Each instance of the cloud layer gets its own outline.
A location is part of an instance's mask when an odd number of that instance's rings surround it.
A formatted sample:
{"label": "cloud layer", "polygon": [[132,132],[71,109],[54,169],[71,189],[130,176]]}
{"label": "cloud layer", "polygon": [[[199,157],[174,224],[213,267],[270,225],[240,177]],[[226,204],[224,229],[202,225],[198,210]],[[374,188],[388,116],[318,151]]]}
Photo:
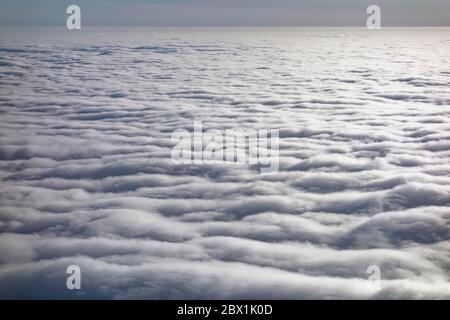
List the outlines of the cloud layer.
{"label": "cloud layer", "polygon": [[[0,50],[0,298],[276,298],[305,299],[450,298],[450,64],[447,56],[450,49],[449,29],[386,29],[377,33],[354,29],[219,30],[121,29],[95,29],[74,33],[47,29],[5,33]],[[242,165],[181,165],[171,162],[171,133],[177,129],[191,130],[195,120],[203,122],[204,129],[280,129],[280,172],[263,177],[257,167]],[[77,292],[66,290],[66,268],[75,263],[82,269],[82,290]],[[378,264],[382,278],[381,290],[368,285],[366,268]]]}

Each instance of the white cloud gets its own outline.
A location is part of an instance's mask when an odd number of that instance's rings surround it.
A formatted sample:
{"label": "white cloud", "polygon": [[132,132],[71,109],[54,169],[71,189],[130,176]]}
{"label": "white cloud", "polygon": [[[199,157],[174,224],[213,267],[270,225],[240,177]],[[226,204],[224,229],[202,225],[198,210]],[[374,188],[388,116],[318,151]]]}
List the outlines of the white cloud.
{"label": "white cloud", "polygon": [[[0,278],[0,297],[35,298],[342,298],[360,299],[383,298],[450,298],[450,161],[448,58],[449,44],[448,32],[437,30],[384,31],[378,34],[344,30],[213,31],[181,31],[136,29],[112,34],[107,31],[94,30],[75,35],[52,33],[44,39],[37,30],[16,39],[10,33],[0,49]],[[177,129],[193,130],[194,120],[201,120],[205,129],[280,129],[280,172],[267,176],[260,175],[257,167],[242,165],[178,165],[171,162],[171,133]],[[81,265],[83,291],[76,293],[65,289],[66,266]],[[367,266],[376,264],[381,268],[382,288],[378,291],[367,286]]]}

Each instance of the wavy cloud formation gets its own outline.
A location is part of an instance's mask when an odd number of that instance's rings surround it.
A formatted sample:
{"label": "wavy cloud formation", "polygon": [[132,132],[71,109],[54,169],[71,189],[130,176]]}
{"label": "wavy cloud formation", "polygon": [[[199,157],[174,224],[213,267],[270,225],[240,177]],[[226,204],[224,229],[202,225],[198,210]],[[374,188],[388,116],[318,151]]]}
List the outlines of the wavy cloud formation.
{"label": "wavy cloud formation", "polygon": [[[450,298],[450,64],[447,56],[450,49],[449,29],[389,29],[374,33],[359,29],[213,30],[91,29],[76,33],[47,30],[7,33],[0,49],[0,298],[119,298],[164,299],[184,298],[389,299]],[[170,134],[177,129],[191,130],[195,119],[203,122],[204,129],[280,129],[280,171],[271,175],[260,175],[256,166],[237,165],[175,164],[169,158],[174,145]],[[71,291],[66,288],[66,267],[76,263],[82,270],[82,291]],[[381,289],[368,285],[367,266],[378,265],[381,271]]]}

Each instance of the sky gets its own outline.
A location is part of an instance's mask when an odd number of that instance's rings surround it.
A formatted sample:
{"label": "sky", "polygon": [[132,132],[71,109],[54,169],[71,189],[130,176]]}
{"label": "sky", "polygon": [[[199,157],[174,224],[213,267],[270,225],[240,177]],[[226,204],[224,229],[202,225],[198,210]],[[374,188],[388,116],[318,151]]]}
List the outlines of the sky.
{"label": "sky", "polygon": [[378,4],[382,10],[382,23],[386,26],[450,26],[450,0],[398,0],[394,1],[384,0],[263,0],[110,0],[86,0],[82,1],[62,0],[0,0],[0,25],[15,26],[50,26],[65,25],[66,15],[65,10],[68,5],[76,4],[81,7],[83,26],[268,26],[365,26],[367,15],[365,11],[369,4]]}

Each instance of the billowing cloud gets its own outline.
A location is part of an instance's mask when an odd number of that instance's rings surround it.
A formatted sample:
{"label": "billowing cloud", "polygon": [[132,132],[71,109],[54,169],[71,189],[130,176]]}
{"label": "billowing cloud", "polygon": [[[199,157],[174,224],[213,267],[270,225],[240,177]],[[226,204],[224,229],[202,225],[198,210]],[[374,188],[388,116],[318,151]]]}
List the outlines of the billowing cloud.
{"label": "billowing cloud", "polygon": [[[0,298],[138,298],[142,299],[183,298],[296,298],[309,299],[450,298],[450,127],[449,32],[439,29],[384,30],[379,33],[345,29],[299,30],[164,30],[89,30],[78,33],[38,30],[7,34],[0,48]],[[204,129],[280,129],[280,171],[262,176],[258,167],[241,164],[175,164],[170,157],[174,144],[170,135],[177,129],[193,130],[194,121],[202,121]],[[82,291],[71,291],[66,288],[66,267],[79,264],[82,272]],[[381,269],[381,287],[369,286],[367,267],[374,265]]]}

